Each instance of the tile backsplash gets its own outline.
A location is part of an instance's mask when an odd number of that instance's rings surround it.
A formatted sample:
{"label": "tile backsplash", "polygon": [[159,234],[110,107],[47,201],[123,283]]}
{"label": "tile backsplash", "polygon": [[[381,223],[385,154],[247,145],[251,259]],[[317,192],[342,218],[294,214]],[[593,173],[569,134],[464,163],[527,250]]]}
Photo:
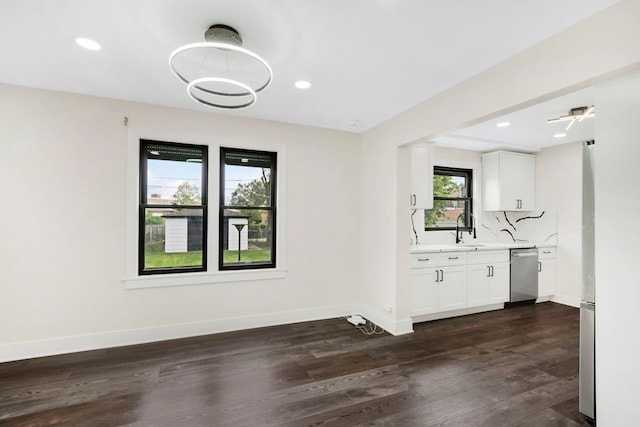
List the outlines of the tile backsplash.
{"label": "tile backsplash", "polygon": [[[462,238],[465,243],[506,243],[557,244],[557,212],[544,211],[522,212],[500,212],[480,212],[475,214],[477,239],[473,239],[472,235],[467,232],[462,232]],[[410,234],[410,245],[419,244],[425,245],[432,244],[448,244],[455,243],[455,231],[424,231],[420,226],[424,221],[424,213],[417,210],[413,217],[412,228]]]}

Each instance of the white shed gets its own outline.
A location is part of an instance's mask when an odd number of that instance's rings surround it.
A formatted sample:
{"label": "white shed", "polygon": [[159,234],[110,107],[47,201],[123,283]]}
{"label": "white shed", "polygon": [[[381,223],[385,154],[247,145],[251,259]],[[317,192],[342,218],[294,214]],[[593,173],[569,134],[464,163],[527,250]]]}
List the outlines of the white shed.
{"label": "white shed", "polygon": [[163,215],[165,219],[165,253],[181,253],[202,250],[203,232],[202,209],[186,209],[180,211],[170,212]]}

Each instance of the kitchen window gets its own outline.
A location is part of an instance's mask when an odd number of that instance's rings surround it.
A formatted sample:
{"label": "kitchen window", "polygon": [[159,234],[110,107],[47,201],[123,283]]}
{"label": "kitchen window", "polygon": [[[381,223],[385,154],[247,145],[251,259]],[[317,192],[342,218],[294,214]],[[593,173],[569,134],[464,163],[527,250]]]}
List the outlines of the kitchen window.
{"label": "kitchen window", "polygon": [[265,268],[275,268],[276,264],[275,256],[276,252],[275,230],[276,222],[276,180],[277,154],[272,152],[221,147],[220,156],[219,256],[219,270],[235,270]]}
{"label": "kitchen window", "polygon": [[448,167],[434,166],[433,185],[434,205],[433,209],[425,210],[425,230],[429,231],[434,230],[455,230],[458,221],[459,229],[464,230],[472,230],[472,216],[462,214],[472,214],[472,169],[465,169]]}
{"label": "kitchen window", "polygon": [[140,182],[138,254],[138,271],[140,275],[204,271],[207,267],[207,172],[208,146],[182,144],[148,140],[140,140]]}

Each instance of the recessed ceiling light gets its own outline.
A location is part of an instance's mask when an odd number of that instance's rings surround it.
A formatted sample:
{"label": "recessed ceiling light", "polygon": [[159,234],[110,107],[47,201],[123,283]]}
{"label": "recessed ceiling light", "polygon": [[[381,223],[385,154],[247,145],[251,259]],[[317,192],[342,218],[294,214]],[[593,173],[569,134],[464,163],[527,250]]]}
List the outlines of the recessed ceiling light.
{"label": "recessed ceiling light", "polygon": [[82,37],[74,37],[74,39],[73,39],[77,45],[91,51],[97,51],[101,50],[101,45],[98,43],[90,39]]}
{"label": "recessed ceiling light", "polygon": [[357,127],[359,124],[360,123],[359,120],[352,120],[348,122],[348,125],[351,127]]}
{"label": "recessed ceiling light", "polygon": [[500,128],[508,127],[510,124],[510,122],[504,121],[505,122],[500,122],[495,125]]}
{"label": "recessed ceiling light", "polygon": [[558,133],[553,135],[554,138],[562,138],[566,136],[566,133]]}
{"label": "recessed ceiling light", "polygon": [[295,82],[295,87],[299,89],[307,89],[311,87],[311,83],[307,81],[303,80],[301,80]]}

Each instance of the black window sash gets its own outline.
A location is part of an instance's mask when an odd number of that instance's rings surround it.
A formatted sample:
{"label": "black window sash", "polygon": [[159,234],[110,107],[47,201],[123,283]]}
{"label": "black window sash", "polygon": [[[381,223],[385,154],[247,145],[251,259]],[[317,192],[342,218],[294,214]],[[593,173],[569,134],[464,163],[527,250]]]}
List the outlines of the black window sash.
{"label": "black window sash", "polygon": [[[140,161],[139,170],[140,174],[139,203],[138,264],[138,275],[164,274],[207,271],[207,258],[208,196],[207,182],[208,172],[208,147],[203,145],[184,144],[140,139]],[[154,208],[193,209],[202,209],[202,266],[185,266],[150,268],[145,268],[145,242],[146,210]],[[170,205],[152,204],[148,203],[147,184],[147,164],[150,145],[161,147],[190,148],[199,152],[202,158],[201,199],[201,205],[180,205],[174,204]]]}
{"label": "black window sash", "polygon": [[[277,153],[264,151],[220,147],[220,177],[219,232],[219,260],[218,264],[219,270],[232,270],[255,269],[275,268],[276,264],[276,235],[277,230],[276,211],[276,205]],[[271,220],[271,235],[270,260],[263,262],[256,262],[237,264],[224,264],[224,211],[228,209],[237,210],[260,210],[269,211]],[[257,167],[268,167],[270,170],[270,196],[269,205],[265,206],[251,206],[225,205],[225,168],[227,164],[243,165]],[[238,163],[234,160],[241,157],[248,158],[248,163]]]}

